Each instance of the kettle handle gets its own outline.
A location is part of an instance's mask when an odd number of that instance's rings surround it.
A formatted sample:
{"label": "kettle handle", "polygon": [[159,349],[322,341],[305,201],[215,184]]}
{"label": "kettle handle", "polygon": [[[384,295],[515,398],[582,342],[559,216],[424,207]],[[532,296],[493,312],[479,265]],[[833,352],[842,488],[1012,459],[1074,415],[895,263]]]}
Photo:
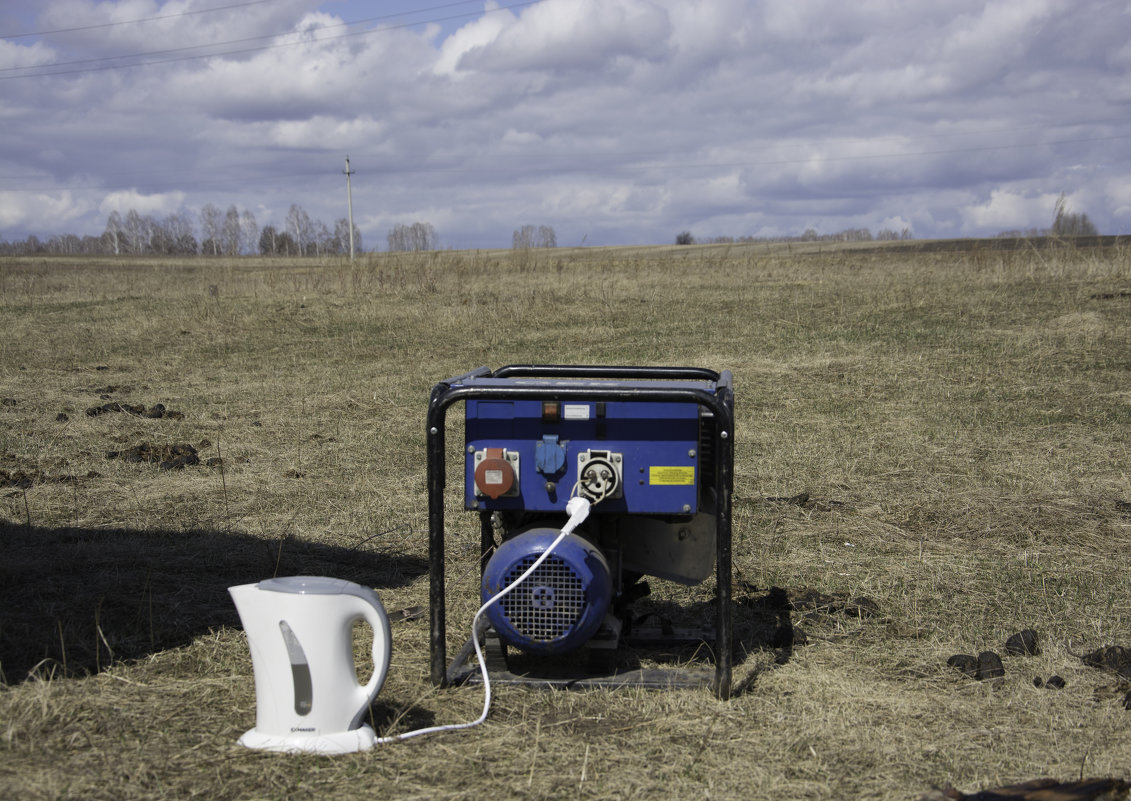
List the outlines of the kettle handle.
{"label": "kettle handle", "polygon": [[359,685],[364,709],[370,704],[380,689],[386,677],[391,655],[391,637],[389,621],[384,609],[377,595],[371,591],[364,596],[358,594],[354,596],[358,601],[357,616],[365,620],[373,630],[373,642],[371,653],[373,664],[373,674],[364,686]]}

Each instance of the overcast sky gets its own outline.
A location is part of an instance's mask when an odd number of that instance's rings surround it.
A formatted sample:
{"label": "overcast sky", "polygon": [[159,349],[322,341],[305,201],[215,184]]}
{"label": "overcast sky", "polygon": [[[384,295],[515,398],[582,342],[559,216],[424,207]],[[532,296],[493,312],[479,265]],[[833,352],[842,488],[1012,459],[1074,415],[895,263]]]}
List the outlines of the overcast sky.
{"label": "overcast sky", "polygon": [[281,225],[292,202],[329,225],[346,215],[345,156],[351,157],[354,215],[367,249],[385,248],[387,232],[397,223],[430,222],[444,248],[510,247],[513,230],[525,224],[554,226],[559,245],[668,243],[686,229],[698,238],[830,233],[847,228],[912,230],[917,238],[993,235],[1005,229],[1050,226],[1056,197],[1066,192],[1071,210],[1087,213],[1101,233],[1131,233],[1131,5],[1124,0],[563,0],[477,2],[320,0],[4,0],[0,7],[0,238],[101,233],[112,210],[160,216],[209,204],[252,210],[260,225]]}

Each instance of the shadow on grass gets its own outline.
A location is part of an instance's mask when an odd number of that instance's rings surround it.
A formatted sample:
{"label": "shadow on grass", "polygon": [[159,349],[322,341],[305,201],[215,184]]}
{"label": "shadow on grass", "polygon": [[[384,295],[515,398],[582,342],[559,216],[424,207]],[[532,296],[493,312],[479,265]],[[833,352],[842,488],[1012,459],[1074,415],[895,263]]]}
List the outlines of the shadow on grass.
{"label": "shadow on grass", "polygon": [[35,673],[74,676],[96,672],[119,660],[140,658],[159,651],[186,645],[195,637],[222,626],[239,627],[239,619],[226,588],[275,576],[298,575],[330,575],[380,589],[401,586],[428,572],[425,557],[357,550],[289,539],[283,542],[214,531],[143,531],[123,529],[44,528],[0,522],[0,681],[15,684]]}
{"label": "shadow on grass", "polygon": [[[732,600],[732,668],[734,672],[731,694],[738,695],[750,691],[763,673],[786,664],[791,659],[796,646],[804,644],[806,636],[795,627],[793,616],[795,607],[789,591],[777,586],[764,590],[753,588],[738,589]],[[641,604],[644,613],[640,619],[646,624],[660,622],[661,636],[666,626],[677,630],[681,624],[694,626],[696,621],[708,625],[714,621],[716,600],[682,607],[674,604]],[[705,642],[665,654],[672,661],[690,660],[713,664],[713,655]],[[664,661],[665,657],[652,653],[651,658]],[[769,658],[749,659],[755,653]],[[749,660],[753,666],[744,668]]]}

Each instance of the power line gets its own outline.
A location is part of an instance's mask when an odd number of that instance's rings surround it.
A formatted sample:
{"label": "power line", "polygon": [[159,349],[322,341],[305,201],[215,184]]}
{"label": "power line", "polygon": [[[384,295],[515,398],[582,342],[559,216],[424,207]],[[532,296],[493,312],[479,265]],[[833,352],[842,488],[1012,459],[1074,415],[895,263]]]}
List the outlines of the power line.
{"label": "power line", "polygon": [[[395,25],[386,25],[368,30],[321,37],[314,36],[317,32],[346,28],[377,21],[406,17],[405,13],[385,15],[320,27],[311,33],[311,38],[236,49],[136,62],[131,64],[106,64],[70,70],[60,70],[55,68],[110,61],[166,55],[210,48],[219,48],[253,42],[259,42],[285,35],[304,35],[293,30],[245,38],[138,53],[33,65],[0,68],[0,72],[37,71],[19,75],[0,75],[0,81],[123,69],[197,59],[238,55],[306,44],[314,44],[408,28],[424,24],[443,22],[497,13],[536,4],[540,0],[525,0],[506,6],[408,22]],[[417,14],[470,4],[478,0],[462,0],[435,6],[408,13]]]}
{"label": "power line", "polygon": [[0,36],[0,40],[8,40],[44,36],[65,33],[94,30],[125,25],[129,25],[210,13],[266,3],[271,0],[249,0],[251,1],[210,8],[194,10],[164,15],[140,18],[131,20],[104,23],[73,27],[6,35]]}

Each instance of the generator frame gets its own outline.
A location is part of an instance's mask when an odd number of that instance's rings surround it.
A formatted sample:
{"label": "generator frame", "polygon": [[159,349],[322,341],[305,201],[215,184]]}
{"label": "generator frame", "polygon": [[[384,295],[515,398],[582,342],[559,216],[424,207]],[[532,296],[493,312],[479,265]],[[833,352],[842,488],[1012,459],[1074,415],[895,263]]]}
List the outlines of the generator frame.
{"label": "generator frame", "polygon": [[[732,666],[732,509],[734,433],[733,380],[730,371],[717,372],[706,368],[535,364],[515,364],[493,370],[485,366],[435,384],[431,394],[427,417],[427,471],[429,516],[430,616],[430,679],[435,686],[447,686],[456,680],[447,665],[444,500],[446,469],[446,412],[456,402],[478,399],[574,401],[692,402],[711,413],[715,419],[713,442],[716,539],[715,559],[717,592],[713,655],[715,662],[713,690],[720,699],[730,698]],[[618,686],[633,684],[670,687],[701,686],[704,682],[685,671],[661,669],[635,683],[625,674],[616,674],[612,683]],[[490,512],[480,512],[481,542],[480,564],[495,547]],[[544,684],[545,680],[508,675],[508,681]],[[510,385],[483,379],[524,379]],[[707,381],[715,391],[702,386]]]}

